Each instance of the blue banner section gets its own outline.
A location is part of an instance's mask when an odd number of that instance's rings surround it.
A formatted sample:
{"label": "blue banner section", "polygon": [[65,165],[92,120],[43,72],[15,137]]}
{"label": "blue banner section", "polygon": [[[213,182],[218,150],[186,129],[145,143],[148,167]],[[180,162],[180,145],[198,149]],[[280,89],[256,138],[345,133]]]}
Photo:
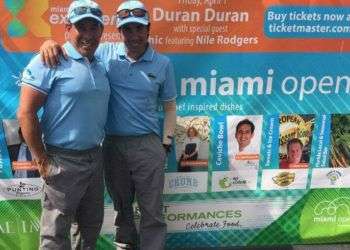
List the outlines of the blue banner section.
{"label": "blue banner section", "polygon": [[213,171],[221,171],[228,170],[227,149],[227,124],[226,117],[224,116],[219,116],[221,117],[216,117],[212,119],[212,136],[211,144],[212,160],[212,167]]}
{"label": "blue banner section", "polygon": [[23,69],[29,61],[33,54],[34,53],[9,53],[0,45],[0,67],[1,71],[0,78],[0,118],[5,118],[7,119],[15,117],[15,113],[17,109],[18,104],[19,88],[18,86],[21,73]]}
{"label": "blue banner section", "polygon": [[350,27],[349,23],[350,19],[350,8],[338,7],[321,7],[299,6],[274,6],[267,9],[265,13],[265,20],[264,27],[265,35],[272,38],[350,38]]}
{"label": "blue banner section", "polygon": [[315,129],[313,138],[314,141],[311,153],[310,164],[310,166],[317,168],[323,168],[328,167],[329,160],[330,140],[331,117],[331,115],[324,114],[316,117]]}
{"label": "blue banner section", "polygon": [[277,114],[273,115],[269,115],[265,117],[264,121],[262,137],[261,152],[260,167],[261,165],[263,169],[272,169],[279,168],[279,160],[278,156],[279,148],[279,116],[280,115]]}
{"label": "blue banner section", "polygon": [[[270,54],[261,53],[257,54],[215,54],[191,55],[171,55],[174,64],[182,66],[176,68],[176,75],[178,86],[178,115],[192,115],[205,114],[209,115],[228,114],[256,114],[295,113],[302,114],[323,113],[347,113],[350,108],[348,100],[350,89],[350,77],[349,73],[350,61],[347,54],[324,53],[316,54],[302,53],[296,54],[282,53]],[[328,67],[331,61],[333,67]]]}

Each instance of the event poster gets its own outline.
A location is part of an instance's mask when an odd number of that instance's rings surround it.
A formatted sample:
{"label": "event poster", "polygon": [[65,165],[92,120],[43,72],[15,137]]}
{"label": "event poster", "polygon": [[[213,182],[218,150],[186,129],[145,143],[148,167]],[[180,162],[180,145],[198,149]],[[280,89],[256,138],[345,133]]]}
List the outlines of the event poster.
{"label": "event poster", "polygon": [[[223,0],[145,0],[152,22],[149,42],[158,51],[168,56],[174,65],[177,89],[177,122],[172,152],[168,156],[164,189],[164,217],[168,226],[166,249],[200,247],[259,246],[289,244],[348,242],[350,207],[350,144],[350,105],[349,98],[350,86],[349,61],[350,42],[350,3],[345,1],[325,0],[308,1],[304,0],[287,1],[269,0],[235,1]],[[46,39],[51,38],[61,43],[65,41],[64,23],[69,1],[47,0],[0,1],[0,103],[0,211],[0,249],[38,249],[41,185],[41,178],[16,178],[15,171],[21,169],[35,169],[30,160],[18,160],[12,156],[13,149],[20,144],[16,114],[22,70]],[[120,42],[120,36],[116,27],[115,9],[119,2],[100,0],[105,28],[102,41]],[[105,219],[97,249],[112,249],[114,233],[114,210],[107,192],[105,198]],[[139,221],[139,209],[135,203],[135,220]]]}

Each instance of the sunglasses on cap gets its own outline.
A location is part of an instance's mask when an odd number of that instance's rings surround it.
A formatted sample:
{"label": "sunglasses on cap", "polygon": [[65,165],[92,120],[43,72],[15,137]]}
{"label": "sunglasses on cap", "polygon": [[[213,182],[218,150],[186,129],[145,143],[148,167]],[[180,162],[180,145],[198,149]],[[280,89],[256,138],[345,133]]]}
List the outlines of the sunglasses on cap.
{"label": "sunglasses on cap", "polygon": [[78,7],[74,9],[73,8],[73,12],[77,15],[81,15],[85,14],[90,13],[96,16],[100,17],[102,16],[102,12],[101,10],[97,8],[83,7]]}
{"label": "sunglasses on cap", "polygon": [[136,8],[131,10],[129,9],[124,9],[117,12],[117,17],[121,19],[123,19],[131,16],[138,17],[145,17],[147,12],[146,10],[140,8]]}

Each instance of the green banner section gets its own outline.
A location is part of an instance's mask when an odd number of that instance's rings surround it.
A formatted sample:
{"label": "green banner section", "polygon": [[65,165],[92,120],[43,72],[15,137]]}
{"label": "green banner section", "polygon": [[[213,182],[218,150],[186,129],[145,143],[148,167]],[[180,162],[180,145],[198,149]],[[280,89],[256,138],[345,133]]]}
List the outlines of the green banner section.
{"label": "green banner section", "polygon": [[[41,205],[39,200],[9,200],[5,201],[0,201],[0,249],[9,250],[37,250],[39,246],[40,219],[41,209]],[[115,249],[113,242],[113,235],[101,235],[97,243],[96,250],[111,250]]]}
{"label": "green banner section", "polygon": [[261,245],[305,244],[311,244],[333,242],[344,242],[348,241],[350,235],[349,231],[350,225],[350,189],[316,189],[310,191],[287,211],[280,218],[264,229],[255,237],[250,241],[248,245],[256,246]]}
{"label": "green banner section", "polygon": [[41,210],[40,201],[34,200],[9,200],[0,202],[0,249],[23,250],[37,250],[39,245],[39,233],[40,229],[39,226],[40,216]]}

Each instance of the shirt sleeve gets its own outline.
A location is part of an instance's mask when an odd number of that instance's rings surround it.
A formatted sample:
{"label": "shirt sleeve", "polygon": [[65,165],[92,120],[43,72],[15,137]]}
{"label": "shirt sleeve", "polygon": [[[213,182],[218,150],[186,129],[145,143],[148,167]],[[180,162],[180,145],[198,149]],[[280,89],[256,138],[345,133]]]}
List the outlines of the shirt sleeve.
{"label": "shirt sleeve", "polygon": [[43,64],[39,55],[36,55],[25,68],[23,72],[22,71],[22,75],[21,79],[22,85],[26,85],[38,91],[47,95],[50,91],[52,87],[53,80],[52,73],[53,75],[53,70]]}
{"label": "shirt sleeve", "polygon": [[95,53],[95,56],[101,60],[105,66],[106,70],[108,70],[109,62],[111,60],[115,58],[116,52],[118,48],[118,43],[112,42],[102,42],[104,43],[100,43]]}
{"label": "shirt sleeve", "polygon": [[165,68],[165,79],[161,87],[159,97],[161,101],[170,101],[175,99],[177,95],[175,78],[174,69],[172,64],[169,60]]}
{"label": "shirt sleeve", "polygon": [[95,52],[95,56],[99,57],[102,60],[106,55],[107,53],[108,55],[109,46],[110,48],[111,43],[107,42],[103,42],[105,43],[100,43],[96,51]]}

